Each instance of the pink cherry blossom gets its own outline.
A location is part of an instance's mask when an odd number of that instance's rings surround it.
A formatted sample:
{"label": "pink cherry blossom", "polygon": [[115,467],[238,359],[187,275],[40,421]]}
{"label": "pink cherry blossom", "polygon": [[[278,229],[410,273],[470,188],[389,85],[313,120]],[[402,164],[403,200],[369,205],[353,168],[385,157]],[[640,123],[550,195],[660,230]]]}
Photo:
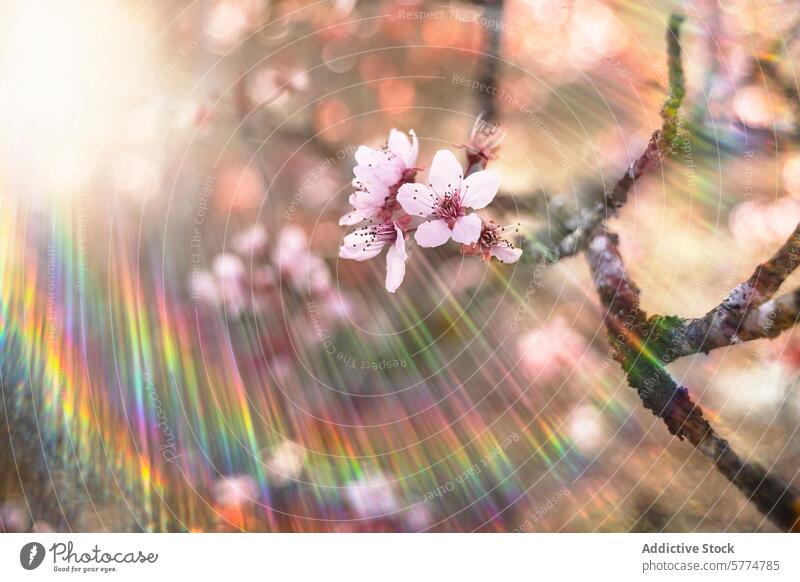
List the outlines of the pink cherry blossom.
{"label": "pink cherry blossom", "polygon": [[392,129],[386,145],[380,150],[364,146],[359,147],[355,155],[358,164],[354,169],[355,177],[352,184],[357,190],[348,200],[354,209],[339,220],[340,225],[352,225],[367,219],[377,219],[383,222],[390,222],[394,212],[401,209],[396,199],[398,188],[403,184],[414,179],[417,170],[415,166],[419,148],[418,140],[413,130],[409,132],[411,138],[396,129]]}
{"label": "pink cherry blossom", "polygon": [[352,225],[368,219],[377,219],[384,221],[391,219],[392,214],[397,208],[396,197],[390,196],[390,188],[374,176],[367,175],[363,178],[354,180],[354,186],[359,189],[349,197],[349,202],[354,209],[339,220],[339,225]]}
{"label": "pink cherry blossom", "polygon": [[214,274],[221,280],[228,282],[238,282],[245,278],[246,274],[246,268],[244,262],[237,255],[230,253],[223,253],[216,256],[212,263],[212,269]]}
{"label": "pink cherry blossom", "polygon": [[[246,292],[247,270],[244,263],[240,257],[231,253],[221,253],[213,259],[211,273],[220,303],[224,303],[228,314],[237,317],[243,313],[246,306],[247,290]],[[197,281],[207,287],[202,291],[210,300],[214,294],[210,285],[212,281],[204,277]]]}
{"label": "pink cherry blossom", "polygon": [[470,159],[469,161],[471,165],[482,160],[484,162],[496,159],[496,153],[506,134],[505,130],[485,119],[484,115],[482,112],[474,123],[469,140],[465,146]]}
{"label": "pink cherry blossom", "polygon": [[591,354],[587,352],[587,344],[585,338],[578,332],[562,317],[558,317],[553,320],[546,322],[539,328],[531,331],[519,339],[517,346],[523,370],[538,381],[546,382],[554,380],[563,374],[569,374],[579,363],[583,358],[590,358]]}
{"label": "pink cherry blossom", "polygon": [[414,131],[409,131],[410,138],[405,134],[395,129],[392,129],[386,144],[382,149],[376,149],[361,145],[356,152],[355,157],[358,164],[353,171],[357,180],[375,177],[389,187],[395,186],[402,180],[410,180],[416,172],[415,166],[419,148],[418,140]]}
{"label": "pink cherry blossom", "polygon": [[322,258],[313,253],[309,245],[308,237],[302,228],[295,226],[287,226],[282,231],[273,255],[275,264],[281,273],[294,287],[298,291],[302,293],[325,294],[330,290],[332,282],[329,269]]}
{"label": "pink cherry blossom", "polygon": [[257,500],[258,494],[258,487],[254,479],[247,475],[234,475],[221,478],[214,483],[213,490],[213,495],[215,502],[224,507],[231,508],[236,508],[248,504]]}
{"label": "pink cherry blossom", "polygon": [[356,229],[345,237],[339,251],[339,257],[359,261],[367,260],[376,257],[386,245],[390,245],[386,258],[387,264],[387,271],[385,285],[388,291],[394,293],[403,281],[405,274],[405,267],[407,256],[403,231],[397,223],[386,223],[373,224]]}
{"label": "pink cherry blossom", "polygon": [[[516,248],[503,236],[505,231],[511,227],[502,227],[493,221],[483,223],[480,235],[477,242],[470,245],[465,245],[461,248],[464,255],[474,255],[481,254],[483,261],[489,261],[491,257],[495,257],[501,262],[510,264],[517,262],[522,254],[522,250]],[[517,228],[517,224],[512,227]]]}
{"label": "pink cherry blossom", "polygon": [[268,237],[266,229],[261,224],[255,224],[237,235],[232,242],[232,246],[236,253],[246,257],[260,256],[266,249],[268,241]]}
{"label": "pink cherry blossom", "polygon": [[477,242],[481,235],[482,223],[480,217],[474,214],[467,214],[466,208],[479,209],[484,208],[494,199],[499,187],[499,175],[489,170],[476,171],[464,180],[463,170],[453,153],[448,150],[440,150],[435,155],[428,175],[429,187],[418,183],[401,185],[396,199],[408,214],[426,218],[431,216],[435,219],[422,223],[416,230],[415,239],[421,247],[434,247],[442,245],[451,238],[457,242],[469,245]]}
{"label": "pink cherry blossom", "polygon": [[285,485],[297,479],[304,467],[307,455],[306,450],[299,444],[289,440],[284,440],[268,453],[265,460],[265,465],[269,470],[268,477],[275,485]]}
{"label": "pink cherry blossom", "polygon": [[0,531],[9,532],[21,533],[26,531],[30,525],[30,515],[26,506],[22,500],[15,497],[0,504]]}
{"label": "pink cherry blossom", "polygon": [[402,505],[395,486],[388,475],[380,471],[376,471],[365,475],[347,485],[344,490],[345,496],[350,506],[357,516],[363,519],[372,519],[385,516],[401,510]]}

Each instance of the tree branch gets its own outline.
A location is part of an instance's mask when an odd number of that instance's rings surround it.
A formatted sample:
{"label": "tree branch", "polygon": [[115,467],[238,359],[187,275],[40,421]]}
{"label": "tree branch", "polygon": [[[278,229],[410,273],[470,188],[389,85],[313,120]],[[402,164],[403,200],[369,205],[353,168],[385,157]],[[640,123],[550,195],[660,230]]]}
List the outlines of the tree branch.
{"label": "tree branch", "polygon": [[637,391],[645,408],[663,420],[671,434],[689,441],[699,451],[713,461],[718,470],[753,502],[761,512],[786,531],[798,531],[800,527],[800,499],[794,491],[778,477],[769,473],[760,465],[741,458],[730,446],[728,442],[719,436],[703,415],[701,408],[693,403],[686,388],[677,384],[665,369],[657,354],[649,349],[649,344],[640,332],[648,327],[646,315],[640,308],[638,289],[626,273],[615,235],[600,231],[590,239],[586,254],[598,293],[607,311],[605,318],[614,358],[622,367],[631,386]]}
{"label": "tree branch", "polygon": [[685,95],[685,83],[681,60],[680,27],[684,19],[681,15],[673,14],[670,18],[667,34],[669,87],[667,96],[661,110],[662,127],[654,131],[648,144],[643,153],[631,164],[626,172],[611,189],[606,191],[602,199],[589,208],[579,212],[577,224],[551,246],[541,242],[549,238],[549,233],[540,233],[532,238],[522,240],[523,259],[529,262],[537,262],[544,258],[555,256],[561,258],[575,255],[585,247],[593,232],[610,217],[616,216],[619,210],[627,201],[629,192],[646,171],[658,165],[662,158],[673,153],[679,133],[679,109]]}
{"label": "tree branch", "polygon": [[[678,113],[685,94],[679,33],[683,17],[672,15],[667,33],[669,90],[661,111],[662,127],[655,131],[642,155],[631,164],[624,176],[591,207],[580,212],[574,226],[561,219],[555,227],[523,241],[524,258],[529,262],[555,261],[585,250],[599,296],[607,311],[605,318],[614,358],[621,365],[630,385],[636,390],[645,408],[663,420],[671,434],[688,441],[699,451],[714,462],[716,468],[767,516],[786,531],[800,531],[800,498],[786,483],[757,464],[741,458],[713,428],[690,398],[688,389],[677,384],[663,366],[691,349],[709,348],[712,342],[729,344],[736,334],[769,335],[791,326],[797,318],[800,291],[772,300],[773,295],[797,265],[800,231],[796,231],[771,259],[758,266],[751,277],[732,291],[728,298],[703,318],[686,322],[676,317],[655,317],[649,319],[640,306],[639,290],[627,274],[618,247],[616,236],[605,232],[605,222],[609,216],[615,216],[628,199],[628,194],[642,176],[674,151],[682,138]],[[550,235],[552,229],[558,233],[555,242]]]}
{"label": "tree branch", "polygon": [[756,339],[775,337],[798,322],[798,290],[773,300],[774,295],[786,279],[797,267],[800,260],[800,223],[793,233],[771,258],[757,266],[750,277],[731,291],[721,303],[701,318],[685,320],[674,316],[654,316],[649,323],[648,344],[661,353],[665,364],[681,357]]}
{"label": "tree branch", "polygon": [[[503,0],[495,0],[484,4],[482,21],[486,29],[485,44],[482,57],[479,64],[480,68],[479,80],[487,87],[497,87],[498,70],[500,63],[499,59],[502,37],[501,32],[503,20]],[[480,108],[486,121],[490,123],[495,123],[497,119],[497,107],[491,91],[479,91]]]}
{"label": "tree branch", "polygon": [[[498,112],[494,96],[495,91],[478,91],[479,114],[472,129],[468,143],[464,146],[467,153],[467,165],[466,176],[478,171],[486,169],[488,162],[495,157],[495,153],[505,134],[498,124]],[[500,64],[501,32],[503,21],[503,0],[492,0],[480,3],[484,6],[482,19],[485,29],[485,46],[478,64],[480,83],[486,87],[497,88],[498,71]]]}

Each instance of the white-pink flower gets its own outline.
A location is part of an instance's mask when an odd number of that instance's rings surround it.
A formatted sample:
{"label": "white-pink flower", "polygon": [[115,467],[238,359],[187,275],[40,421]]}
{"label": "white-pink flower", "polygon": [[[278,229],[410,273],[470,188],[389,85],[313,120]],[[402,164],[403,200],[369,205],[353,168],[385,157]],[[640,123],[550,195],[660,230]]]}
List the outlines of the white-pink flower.
{"label": "white-pink flower", "polygon": [[499,188],[499,175],[490,170],[477,171],[464,180],[462,167],[450,150],[440,150],[435,155],[428,174],[429,187],[418,183],[402,185],[398,191],[397,200],[404,210],[410,215],[434,219],[423,223],[416,230],[415,239],[421,247],[434,247],[442,245],[451,238],[457,242],[469,245],[477,242],[481,234],[482,224],[480,217],[474,214],[467,214],[466,208],[479,209],[486,207],[494,198]]}
{"label": "white-pink flower", "polygon": [[389,220],[397,205],[395,197],[390,196],[390,188],[373,175],[360,179],[354,180],[354,186],[359,189],[350,196],[349,201],[354,210],[341,217],[339,224],[343,226],[356,224],[364,220],[372,219]]}
{"label": "white-pink flower", "polygon": [[239,254],[246,257],[252,257],[262,255],[266,249],[268,241],[268,235],[266,230],[262,224],[256,224],[239,233],[233,240],[232,245],[233,249]]}
{"label": "white-pink flower", "polygon": [[375,219],[385,222],[391,221],[394,211],[401,209],[396,199],[398,188],[404,183],[414,179],[417,170],[415,166],[419,149],[418,140],[413,130],[408,131],[411,138],[396,129],[392,129],[386,145],[380,150],[361,145],[355,153],[357,165],[354,169],[355,178],[352,182],[357,191],[351,195],[349,201],[354,209],[339,220],[340,225],[353,225],[364,220]]}
{"label": "white-pink flower", "polygon": [[332,281],[330,272],[323,259],[312,252],[309,245],[308,237],[302,228],[295,226],[288,226],[283,229],[274,253],[274,262],[282,274],[298,291],[305,293],[324,294],[330,290]]}
{"label": "white-pink flower", "polygon": [[547,322],[539,328],[531,331],[519,339],[517,346],[520,357],[520,362],[523,370],[539,381],[546,382],[554,380],[561,374],[569,374],[585,358],[590,359],[592,354],[588,351],[586,339],[577,331],[562,317],[557,317],[553,320]]}
{"label": "white-pink flower", "polygon": [[[492,220],[484,222],[478,240],[474,244],[462,246],[462,252],[466,255],[474,255],[481,254],[483,261],[488,261],[492,256],[501,262],[510,264],[518,261],[522,254],[522,250],[514,247],[510,241],[504,237],[505,231],[510,227],[501,227]],[[513,227],[517,230],[517,224]]]}
{"label": "white-pink flower", "polygon": [[471,163],[476,163],[480,161],[487,162],[496,158],[496,153],[501,143],[505,137],[506,133],[502,128],[486,120],[482,112],[474,123],[469,140],[465,146]]}
{"label": "white-pink flower", "polygon": [[402,505],[395,486],[388,475],[379,471],[367,474],[357,480],[350,483],[344,489],[345,496],[354,512],[362,519],[371,519],[383,517],[401,510]]}
{"label": "white-pink flower", "polygon": [[194,272],[190,280],[192,298],[214,307],[225,306],[226,312],[229,316],[238,317],[243,313],[247,305],[248,298],[244,274],[241,278],[230,276],[232,274],[223,263],[227,261],[226,255],[221,255],[215,262],[215,266],[222,266],[211,271],[202,270]]}
{"label": "white-pink flower", "polygon": [[362,145],[357,150],[355,156],[358,165],[353,169],[357,181],[375,177],[389,187],[397,185],[401,180],[409,179],[408,175],[416,172],[415,166],[419,148],[418,140],[414,131],[409,131],[410,138],[404,133],[392,128],[386,144],[382,149],[376,149]]}
{"label": "white-pink flower", "polygon": [[387,269],[385,284],[387,291],[394,293],[400,285],[404,279],[407,256],[403,231],[396,223],[385,223],[373,224],[356,229],[345,237],[338,253],[341,258],[362,261],[373,258],[379,254],[386,245],[391,245],[386,255]]}

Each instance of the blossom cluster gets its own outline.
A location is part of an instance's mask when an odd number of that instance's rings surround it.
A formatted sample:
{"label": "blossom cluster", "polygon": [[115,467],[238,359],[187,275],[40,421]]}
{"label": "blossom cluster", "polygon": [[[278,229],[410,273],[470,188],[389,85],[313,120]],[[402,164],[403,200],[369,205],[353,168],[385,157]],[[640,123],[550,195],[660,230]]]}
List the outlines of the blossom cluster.
{"label": "blossom cluster", "polygon": [[[352,209],[340,219],[340,225],[349,226],[367,222],[344,237],[339,253],[340,258],[362,261],[376,257],[388,245],[385,287],[390,292],[395,292],[404,279],[407,259],[406,235],[412,232],[418,246],[426,248],[438,247],[452,240],[461,245],[462,254],[481,255],[485,261],[493,257],[504,263],[515,263],[522,254],[504,235],[506,228],[467,210],[480,210],[486,208],[496,196],[500,185],[500,176],[492,170],[481,169],[467,175],[452,151],[443,149],[435,153],[427,177],[427,183],[416,182],[419,142],[413,130],[406,134],[392,128],[385,146],[377,149],[362,145],[356,151],[353,186],[356,190],[349,199]],[[485,160],[492,159],[497,145],[496,140],[487,146]],[[468,153],[473,156],[473,148],[468,145]]]}
{"label": "blossom cluster", "polygon": [[191,285],[193,297],[211,306],[224,307],[228,315],[237,318],[250,311],[283,310],[282,288],[308,300],[326,305],[325,312],[333,317],[346,317],[349,311],[349,300],[334,288],[330,270],[324,260],[312,251],[307,234],[301,227],[287,226],[280,233],[274,244],[270,244],[269,236],[263,225],[256,224],[239,233],[232,241],[230,249],[215,256],[209,270],[200,270],[192,274]]}

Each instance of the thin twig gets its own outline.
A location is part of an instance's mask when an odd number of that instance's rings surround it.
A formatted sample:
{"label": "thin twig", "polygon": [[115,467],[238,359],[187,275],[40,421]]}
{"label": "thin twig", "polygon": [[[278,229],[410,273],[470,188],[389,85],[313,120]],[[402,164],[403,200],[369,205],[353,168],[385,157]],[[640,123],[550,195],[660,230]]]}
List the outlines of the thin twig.
{"label": "thin twig", "polygon": [[683,16],[674,14],[670,18],[667,36],[669,89],[667,96],[661,110],[662,127],[654,131],[648,144],[641,156],[632,163],[624,175],[611,189],[606,191],[602,199],[589,208],[580,212],[577,218],[577,224],[552,246],[543,249],[542,234],[522,241],[523,257],[527,262],[538,262],[544,256],[556,256],[560,258],[572,256],[584,249],[592,233],[610,217],[616,216],[619,210],[626,202],[630,191],[647,170],[657,166],[663,157],[673,152],[679,133],[679,110],[685,95],[685,83],[681,60],[680,27],[684,20]]}

